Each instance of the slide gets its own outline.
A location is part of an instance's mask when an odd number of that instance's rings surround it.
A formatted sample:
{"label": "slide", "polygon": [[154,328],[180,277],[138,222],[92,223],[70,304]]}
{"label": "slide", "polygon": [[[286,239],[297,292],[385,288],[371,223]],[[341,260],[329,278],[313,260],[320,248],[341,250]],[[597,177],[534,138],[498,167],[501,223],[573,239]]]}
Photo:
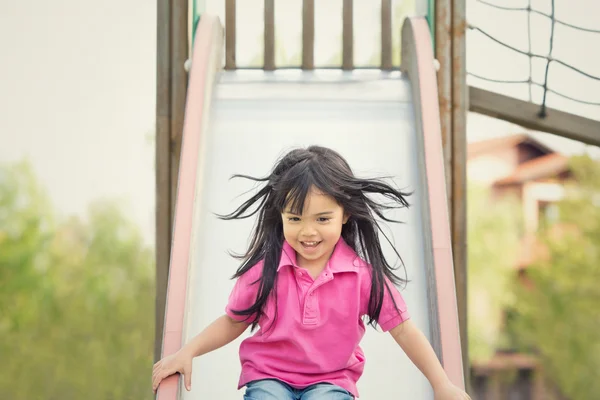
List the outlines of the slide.
{"label": "slide", "polygon": [[[424,18],[408,18],[402,28],[402,70],[397,72],[365,71],[222,71],[223,30],[218,18],[204,15],[197,30],[191,63],[179,176],[163,340],[163,356],[171,354],[223,313],[234,282],[231,278],[239,263],[228,252],[241,253],[246,249],[253,220],[221,221],[215,215],[233,211],[255,186],[250,180],[229,178],[236,173],[265,176],[278,157],[292,148],[316,144],[332,147],[344,156],[359,176],[391,176],[397,186],[415,192],[409,199],[411,208],[394,211],[393,217],[406,223],[383,225],[402,256],[410,282],[402,291],[414,321],[428,337],[453,382],[464,388],[444,173],[435,70],[429,30]],[[361,345],[366,355],[365,372],[358,384],[361,399],[434,399],[428,382],[388,334],[369,326]],[[191,392],[186,391],[179,376],[170,377],[162,383],[157,394],[159,400],[192,399],[243,399],[243,390],[237,390],[240,368],[238,350],[240,342],[250,333],[250,329],[241,338],[221,349],[194,360]],[[384,248],[391,261],[390,246]]]}

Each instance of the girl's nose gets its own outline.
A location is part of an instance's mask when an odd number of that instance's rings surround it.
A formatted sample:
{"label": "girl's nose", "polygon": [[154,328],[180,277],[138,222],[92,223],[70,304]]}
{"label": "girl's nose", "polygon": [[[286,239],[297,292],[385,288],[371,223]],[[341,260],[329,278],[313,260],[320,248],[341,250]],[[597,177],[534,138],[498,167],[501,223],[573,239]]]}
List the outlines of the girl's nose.
{"label": "girl's nose", "polygon": [[316,231],[312,225],[308,224],[308,225],[303,226],[301,231],[301,235],[305,237],[310,237],[316,235],[317,232]]}

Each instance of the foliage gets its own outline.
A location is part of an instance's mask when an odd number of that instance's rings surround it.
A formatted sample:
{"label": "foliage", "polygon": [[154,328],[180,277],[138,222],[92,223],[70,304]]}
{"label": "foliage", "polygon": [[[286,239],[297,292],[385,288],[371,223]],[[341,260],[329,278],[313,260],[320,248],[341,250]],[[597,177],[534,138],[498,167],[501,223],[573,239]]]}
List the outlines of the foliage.
{"label": "foliage", "polygon": [[538,352],[547,377],[559,387],[563,394],[572,399],[594,399],[600,391],[600,382],[596,379],[600,364],[600,314],[597,309],[600,302],[600,290],[598,286],[600,279],[600,213],[598,193],[600,193],[600,165],[584,155],[571,160],[575,183],[569,186],[564,200],[559,203],[559,221],[540,234],[540,239],[547,249],[546,255],[530,268],[528,274],[531,284],[519,287],[519,300],[515,305],[516,314],[509,327],[514,337],[519,338],[522,348]]}
{"label": "foliage", "polygon": [[61,399],[118,400],[151,398],[150,373],[153,353],[154,311],[153,253],[145,245],[137,229],[123,214],[115,204],[99,203],[91,207],[86,221],[74,217],[58,223],[47,197],[26,163],[0,167],[0,316],[0,352],[3,362],[0,368],[0,394],[14,400]]}
{"label": "foliage", "polygon": [[484,361],[490,358],[497,348],[501,346],[503,339],[502,335],[503,311],[513,300],[511,278],[515,271],[512,267],[515,264],[519,246],[519,233],[521,229],[521,211],[519,201],[507,196],[493,200],[488,189],[469,183],[467,213],[468,229],[468,307],[469,357],[475,361]]}

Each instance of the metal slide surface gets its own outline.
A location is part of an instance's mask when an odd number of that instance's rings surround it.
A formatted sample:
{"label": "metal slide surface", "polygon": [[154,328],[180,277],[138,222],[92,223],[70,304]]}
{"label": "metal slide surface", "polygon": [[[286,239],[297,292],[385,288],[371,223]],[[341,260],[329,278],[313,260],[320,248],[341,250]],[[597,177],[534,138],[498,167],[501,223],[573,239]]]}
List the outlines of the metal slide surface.
{"label": "metal slide surface", "polygon": [[[245,251],[254,220],[220,221],[213,213],[228,213],[249,196],[255,183],[242,179],[229,180],[232,174],[240,173],[263,177],[267,174],[278,157],[292,148],[314,144],[328,146],[340,152],[359,176],[391,176],[396,185],[415,192],[410,198],[411,207],[388,214],[406,223],[382,225],[403,257],[410,283],[402,292],[414,321],[430,340],[442,343],[437,350],[447,358],[445,368],[452,373],[454,382],[460,384],[462,370],[458,372],[456,352],[446,350],[456,344],[457,332],[452,332],[450,343],[442,336],[455,328],[456,315],[447,315],[455,311],[454,292],[446,296],[440,288],[453,288],[451,266],[440,262],[447,259],[446,242],[436,238],[431,226],[443,224],[442,233],[447,234],[447,218],[433,222],[431,194],[432,181],[424,169],[442,169],[441,158],[430,162],[424,154],[428,140],[423,138],[423,99],[413,100],[415,82],[404,73],[320,71],[310,73],[297,71],[229,71],[216,73],[209,104],[205,101],[203,107],[202,134],[195,142],[185,140],[177,196],[194,196],[187,209],[178,203],[167,305],[163,355],[175,351],[223,313],[234,282],[231,278],[239,263],[227,253]],[[361,399],[433,399],[433,393],[427,381],[388,334],[368,328],[361,345],[366,355],[365,372],[358,384]],[[223,348],[195,359],[193,366],[192,391],[188,393],[177,384],[177,399],[242,399],[244,390],[237,390],[240,368],[238,352],[240,342],[251,333],[249,329],[242,337]],[[437,192],[437,212],[446,207],[444,187]],[[195,157],[187,157],[185,146],[197,146]],[[383,238],[384,252],[389,260],[396,260]],[[162,396],[160,389],[158,400],[175,400],[165,391]],[[438,308],[439,296],[445,297],[447,308]],[[188,160],[194,160],[193,173],[186,175],[185,168],[193,169]],[[174,322],[180,312],[182,323],[178,329]],[[177,243],[183,239],[189,242],[188,248]],[[437,318],[437,310],[449,323]],[[188,236],[177,232],[189,228]],[[430,284],[437,279],[437,289]]]}
{"label": "metal slide surface", "polygon": [[[358,175],[393,175],[397,184],[415,191],[411,209],[394,212],[395,216],[407,223],[387,226],[405,263],[411,282],[403,293],[417,325],[428,333],[426,282],[423,253],[424,238],[418,189],[423,186],[416,167],[419,152],[415,138],[414,114],[408,80],[400,78],[363,81],[339,76],[326,84],[312,74],[277,83],[265,74],[247,79],[262,83],[246,83],[239,73],[223,73],[216,89],[205,146],[200,156],[204,161],[198,229],[195,235],[196,257],[190,271],[186,341],[223,313],[233,282],[230,278],[238,265],[226,251],[244,252],[253,221],[221,221],[210,213],[229,213],[242,200],[238,196],[253,188],[252,182],[239,179],[228,180],[235,173],[265,176],[281,153],[297,146],[319,144],[336,149],[347,159]],[[368,361],[359,388],[363,399],[404,398],[432,399],[427,381],[411,364],[389,335],[369,328],[362,344]],[[204,398],[233,399],[242,398],[236,389],[240,369],[237,352],[241,339],[228,346],[196,360],[194,365],[193,394],[183,395],[183,399]]]}

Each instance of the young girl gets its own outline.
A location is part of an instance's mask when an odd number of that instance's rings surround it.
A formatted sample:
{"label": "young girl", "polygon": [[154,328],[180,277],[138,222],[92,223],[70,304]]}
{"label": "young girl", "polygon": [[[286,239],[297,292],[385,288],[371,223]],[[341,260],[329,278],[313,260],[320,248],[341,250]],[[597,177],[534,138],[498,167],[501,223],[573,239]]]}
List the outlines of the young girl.
{"label": "young girl", "polygon": [[[244,399],[277,400],[353,399],[358,396],[357,383],[363,372],[365,357],[359,345],[365,331],[364,317],[370,324],[390,333],[397,343],[432,384],[436,400],[470,399],[468,395],[450,382],[426,338],[411,321],[405,302],[395,285],[406,282],[396,277],[381,248],[376,217],[391,222],[384,214],[384,210],[408,206],[407,195],[382,181],[356,178],[345,160],[332,149],[316,146],[291,151],[278,162],[268,177],[258,178],[236,175],[264,183],[263,187],[234,212],[222,219],[238,219],[258,215],[251,241],[242,263],[234,276],[237,280],[229,298],[224,314],[174,354],[157,362],[153,369],[153,389],[155,393],[162,379],[176,373],[183,374],[186,390],[191,390],[192,359],[224,346],[237,338],[250,326],[257,332],[240,345],[241,375],[238,388],[246,387]],[[368,195],[379,195],[397,203],[396,207],[378,202]]]}

